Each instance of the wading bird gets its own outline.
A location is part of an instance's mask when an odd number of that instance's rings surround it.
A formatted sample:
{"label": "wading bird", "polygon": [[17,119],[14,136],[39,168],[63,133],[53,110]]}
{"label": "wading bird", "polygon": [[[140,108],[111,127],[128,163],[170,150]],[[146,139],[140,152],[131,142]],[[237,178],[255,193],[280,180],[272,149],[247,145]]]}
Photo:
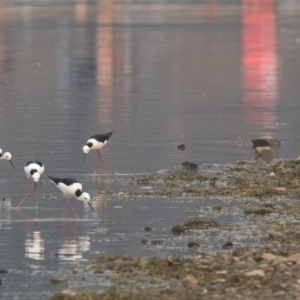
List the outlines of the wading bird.
{"label": "wading bird", "polygon": [[[27,176],[27,190],[26,195],[22,201],[20,202],[16,208],[19,208],[24,201],[29,197],[30,193],[30,178],[32,178],[34,182],[34,190],[36,197],[38,196],[38,184],[40,180],[40,178],[45,169],[43,163],[39,161],[30,161],[25,165],[24,170]],[[36,206],[37,204],[37,198],[36,199]]]}
{"label": "wading bird", "polygon": [[0,160],[8,160],[14,169],[15,169],[15,168],[11,160],[12,158],[12,156],[10,152],[6,152],[3,154],[2,155],[2,150],[0,147]]}
{"label": "wading bird", "polygon": [[[72,210],[77,219],[79,219],[75,211],[74,204],[74,198],[81,201],[86,201],[93,211],[95,212],[95,211],[90,202],[90,197],[89,193],[85,192],[82,191],[82,186],[77,180],[69,178],[60,178],[49,176],[48,175],[49,180],[56,185],[56,186],[64,195],[65,196],[69,196],[73,197],[72,206],[71,210]],[[63,205],[63,211],[64,209],[64,203]]]}
{"label": "wading bird", "polygon": [[87,153],[88,154],[90,150],[94,150],[96,151],[98,155],[98,159],[95,171],[94,172],[94,176],[101,163],[104,164],[100,151],[104,146],[107,142],[111,136],[113,132],[109,132],[111,133],[99,134],[97,134],[92,136],[88,139],[86,144],[83,148],[84,156],[84,161]]}

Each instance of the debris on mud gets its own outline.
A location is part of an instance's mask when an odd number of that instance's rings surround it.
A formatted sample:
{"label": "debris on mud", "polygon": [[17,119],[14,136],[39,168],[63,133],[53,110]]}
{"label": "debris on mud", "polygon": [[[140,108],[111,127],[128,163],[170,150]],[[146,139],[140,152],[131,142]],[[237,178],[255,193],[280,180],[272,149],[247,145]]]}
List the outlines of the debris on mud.
{"label": "debris on mud", "polygon": [[181,144],[177,146],[177,149],[184,151],[186,147],[184,144]]}
{"label": "debris on mud", "polygon": [[287,252],[282,255],[271,251],[251,251],[245,248],[241,255],[237,256],[230,254],[222,254],[214,256],[200,253],[196,256],[188,257],[154,257],[144,258],[121,255],[101,256],[93,260],[91,266],[95,276],[109,276],[109,280],[113,283],[112,287],[102,292],[76,291],[64,291],[53,296],[50,300],[88,300],[104,299],[108,300],[143,299],[169,300],[174,299],[250,299],[298,299],[300,295],[300,281],[298,276],[300,269],[300,252]]}
{"label": "debris on mud", "polygon": [[[50,300],[90,300],[103,299],[107,300],[144,299],[148,300],[195,299],[300,299],[300,281],[299,277],[300,267],[300,235],[299,231],[300,219],[300,159],[295,161],[249,162],[238,162],[224,166],[206,166],[200,169],[145,176],[131,181],[130,189],[123,192],[122,197],[158,197],[162,199],[176,197],[183,201],[190,199],[205,202],[211,199],[218,199],[218,204],[208,203],[205,209],[200,205],[194,209],[197,213],[168,229],[169,239],[184,241],[186,256],[175,256],[169,257],[157,256],[149,258],[120,255],[101,256],[93,260],[91,266],[94,277],[107,279],[113,286],[99,287],[98,291],[66,290],[54,296]],[[147,238],[139,241],[146,247],[168,247],[169,240],[147,239],[152,232],[145,227]],[[209,244],[211,242],[218,245],[216,252],[210,251]],[[228,223],[218,216],[230,216]],[[152,186],[151,190],[142,190],[143,185]]]}
{"label": "debris on mud", "polygon": [[194,172],[186,170],[178,171],[167,174],[155,174],[148,176],[144,176],[135,180],[137,185],[146,185],[152,187],[152,189],[142,189],[126,192],[124,196],[131,197],[163,196],[168,197],[208,197],[218,195],[218,196],[239,197],[268,197],[276,195],[284,195],[292,197],[300,196],[300,186],[299,182],[300,172],[300,161],[294,160],[288,161],[278,161],[266,162],[262,161],[250,162],[237,162],[221,167],[213,172],[210,166]]}

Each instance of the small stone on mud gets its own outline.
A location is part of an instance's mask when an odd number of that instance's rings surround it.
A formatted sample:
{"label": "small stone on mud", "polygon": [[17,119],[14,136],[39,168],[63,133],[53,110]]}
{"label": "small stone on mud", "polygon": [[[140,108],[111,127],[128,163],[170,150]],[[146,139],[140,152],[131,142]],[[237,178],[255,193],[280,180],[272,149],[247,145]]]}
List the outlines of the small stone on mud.
{"label": "small stone on mud", "polygon": [[281,195],[286,195],[288,192],[286,188],[284,187],[276,187],[278,188],[273,188],[272,191],[274,194]]}
{"label": "small stone on mud", "polygon": [[264,253],[261,255],[262,259],[263,259],[267,261],[272,261],[277,259],[277,256],[274,255],[270,253]]}
{"label": "small stone on mud", "polygon": [[234,255],[232,256],[239,257],[243,256],[246,251],[245,248],[239,247],[240,248],[236,248],[233,252],[232,254]]}
{"label": "small stone on mud", "polygon": [[148,232],[153,230],[152,229],[152,228],[147,226],[144,228],[144,231]]}
{"label": "small stone on mud", "polygon": [[200,246],[198,243],[194,242],[189,242],[188,244],[188,248],[199,248]]}
{"label": "small stone on mud", "polygon": [[255,147],[255,152],[258,157],[264,156],[264,157],[268,156],[266,157],[272,157],[273,155],[273,153],[270,147],[257,147],[256,149]]}
{"label": "small stone on mud", "polygon": [[189,275],[187,276],[182,279],[182,284],[185,286],[194,286],[198,284],[198,280],[192,275]]}
{"label": "small stone on mud", "polygon": [[271,172],[269,175],[270,177],[275,178],[276,176],[274,172]]}
{"label": "small stone on mud", "polygon": [[155,240],[151,241],[151,244],[155,246],[164,246],[165,245],[165,241],[163,240]]}
{"label": "small stone on mud", "polygon": [[182,150],[182,151],[185,150],[185,145],[183,144],[181,144],[177,146],[177,149]]}
{"label": "small stone on mud", "polygon": [[224,249],[228,249],[233,247],[233,243],[231,241],[227,241],[226,243],[222,245],[223,250]]}
{"label": "small stone on mud", "polygon": [[272,239],[274,239],[282,237],[283,236],[279,233],[275,231],[270,231],[269,233],[269,237]]}
{"label": "small stone on mud", "polygon": [[54,285],[67,283],[69,281],[65,279],[58,279],[52,278],[54,279],[49,279],[49,282],[53,284]]}
{"label": "small stone on mud", "polygon": [[186,231],[186,227],[180,224],[176,224],[176,226],[175,224],[171,230],[171,233],[174,235],[181,235],[185,233]]}
{"label": "small stone on mud", "polygon": [[198,167],[198,165],[194,163],[188,162],[183,162],[182,165],[183,168],[186,169],[197,169]]}
{"label": "small stone on mud", "polygon": [[149,240],[147,239],[142,239],[141,238],[140,243],[144,245],[149,243]]}
{"label": "small stone on mud", "polygon": [[219,205],[215,205],[210,208],[214,211],[221,211],[222,209],[223,208]]}
{"label": "small stone on mud", "polygon": [[252,277],[257,276],[263,278],[265,278],[265,274],[263,270],[257,269],[259,270],[255,270],[247,272],[244,274],[248,277]]}
{"label": "small stone on mud", "polygon": [[253,206],[249,206],[245,208],[244,211],[245,214],[255,214],[262,215],[275,212],[271,207],[267,207]]}
{"label": "small stone on mud", "polygon": [[62,293],[60,294],[67,296],[74,297],[78,294],[77,293],[76,291],[68,290],[64,290],[60,292]]}
{"label": "small stone on mud", "polygon": [[297,254],[294,254],[290,256],[287,258],[287,262],[291,262],[299,264],[300,262],[300,253],[295,253]]}

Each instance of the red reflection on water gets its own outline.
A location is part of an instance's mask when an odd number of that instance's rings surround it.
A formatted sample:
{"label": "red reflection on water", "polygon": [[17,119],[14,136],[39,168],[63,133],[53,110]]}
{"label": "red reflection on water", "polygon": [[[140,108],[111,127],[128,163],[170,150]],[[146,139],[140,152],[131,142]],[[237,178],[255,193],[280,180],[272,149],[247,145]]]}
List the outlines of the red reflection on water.
{"label": "red reflection on water", "polygon": [[246,122],[258,124],[272,124],[277,120],[276,111],[277,87],[277,67],[276,44],[276,18],[275,13],[274,0],[243,0],[242,31],[242,54],[243,76],[243,89],[245,106],[244,107],[244,117]]}

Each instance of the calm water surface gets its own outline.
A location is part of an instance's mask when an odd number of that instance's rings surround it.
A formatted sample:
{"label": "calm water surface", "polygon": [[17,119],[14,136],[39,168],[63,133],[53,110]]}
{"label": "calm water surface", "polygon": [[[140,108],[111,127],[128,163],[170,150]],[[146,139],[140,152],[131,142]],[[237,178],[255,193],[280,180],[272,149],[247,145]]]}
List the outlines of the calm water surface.
{"label": "calm water surface", "polygon": [[[296,158],[300,152],[299,142],[300,10],[299,0],[192,1],[174,0],[141,1],[81,0],[55,1],[5,0],[0,3],[0,106],[1,148],[12,153],[16,171],[5,161],[1,161],[0,196],[6,200],[0,203],[0,255],[1,269],[8,270],[9,274],[1,274],[2,283],[0,294],[3,299],[26,299],[43,299],[55,291],[76,286],[76,276],[72,270],[84,268],[84,261],[101,254],[122,253],[142,255],[163,254],[187,254],[186,241],[170,237],[170,227],[192,216],[214,217],[226,221],[235,221],[235,216],[224,213],[219,216],[208,216],[204,202],[179,199],[123,199],[119,197],[106,197],[102,190],[122,191],[127,188],[123,181],[137,174],[152,173],[162,169],[178,169],[183,161],[190,161],[200,164],[222,164],[237,160],[254,160],[254,155],[250,141],[262,135],[278,136],[284,144],[274,154],[275,158]],[[68,205],[65,218],[61,214],[61,193],[44,178],[37,210],[34,198],[29,198],[18,213],[13,209],[25,195],[26,179],[23,167],[30,159],[40,159],[45,165],[47,175],[80,177],[92,197],[97,214],[93,214],[89,207],[77,202],[76,209],[80,219],[77,223]],[[107,177],[112,178],[100,187],[90,179],[96,160],[96,153],[90,153],[83,164],[82,146],[92,134],[113,131],[113,136],[103,152]],[[219,251],[222,241],[215,241],[212,233],[205,233],[201,242],[208,249]],[[169,240],[164,249],[140,245],[139,240],[143,238]],[[69,278],[68,285],[52,286],[48,280],[56,277]],[[187,146],[185,151],[176,150],[176,146],[183,143]],[[145,225],[155,228],[149,233],[143,233]],[[91,280],[86,281],[86,286],[95,286],[99,283]]]}

